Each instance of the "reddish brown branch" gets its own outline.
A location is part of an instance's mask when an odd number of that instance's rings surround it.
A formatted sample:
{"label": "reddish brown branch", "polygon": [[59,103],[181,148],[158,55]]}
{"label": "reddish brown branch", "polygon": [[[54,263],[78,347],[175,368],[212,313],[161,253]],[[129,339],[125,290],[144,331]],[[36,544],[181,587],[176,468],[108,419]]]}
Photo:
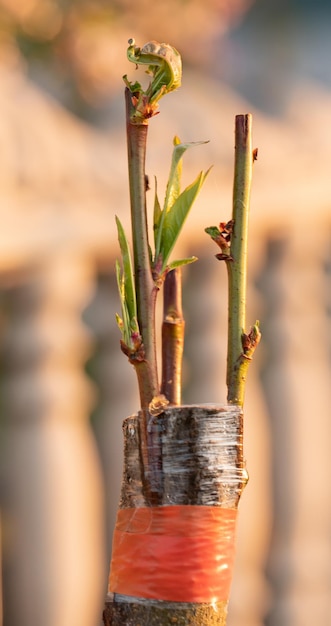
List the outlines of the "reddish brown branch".
{"label": "reddish brown branch", "polygon": [[163,313],[162,336],[162,380],[161,391],[166,397],[171,405],[180,405],[181,401],[182,355],[183,357],[184,339],[185,323],[182,310],[182,291],[181,268],[177,268],[167,273],[164,285],[164,300]]}

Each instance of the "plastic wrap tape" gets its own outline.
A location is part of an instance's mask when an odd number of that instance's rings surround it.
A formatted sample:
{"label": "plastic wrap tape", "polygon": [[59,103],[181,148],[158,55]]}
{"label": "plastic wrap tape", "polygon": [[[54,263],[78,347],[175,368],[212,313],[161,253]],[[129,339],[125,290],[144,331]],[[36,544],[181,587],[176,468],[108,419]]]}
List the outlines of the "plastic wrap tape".
{"label": "plastic wrap tape", "polygon": [[232,576],[237,510],[211,506],[178,505],[153,508],[119,509],[113,540],[113,552],[109,583],[109,592],[137,597],[178,602],[209,603],[228,600]]}

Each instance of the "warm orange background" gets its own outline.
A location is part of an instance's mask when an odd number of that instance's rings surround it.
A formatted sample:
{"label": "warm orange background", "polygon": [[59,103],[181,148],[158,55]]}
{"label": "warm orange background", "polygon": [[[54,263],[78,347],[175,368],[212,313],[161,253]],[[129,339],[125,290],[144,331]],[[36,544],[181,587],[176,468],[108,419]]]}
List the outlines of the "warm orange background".
{"label": "warm orange background", "polygon": [[254,167],[249,246],[248,325],[260,318],[263,338],[249,373],[245,412],[245,451],[250,480],[242,499],[239,514],[237,550],[228,621],[229,626],[327,626],[331,623],[330,556],[331,497],[329,491],[331,426],[330,413],[331,124],[330,10],[327,2],[216,0],[167,1],[133,0],[0,0],[0,410],[1,442],[0,481],[4,626],[99,626],[109,569],[110,549],[121,478],[122,419],[139,407],[134,373],[120,350],[115,315],[119,308],[114,275],[115,258],[119,255],[114,218],[118,214],[129,232],[127,175],[122,74],[135,78],[135,68],[126,61],[127,39],[134,36],[139,45],[151,39],[170,42],[182,52],[184,70],[182,88],[161,101],[160,115],[151,121],[146,168],[150,180],[149,207],[153,204],[154,174],[162,198],[175,133],[184,141],[211,140],[184,156],[184,183],[191,182],[199,170],[213,167],[174,254],[199,256],[199,262],[184,271],[184,309],[186,328],[183,401],[188,402],[221,402],[225,401],[226,269],[213,258],[217,251],[204,233],[204,227],[227,220],[231,214],[234,115],[251,111],[253,115],[253,142],[260,150]]}

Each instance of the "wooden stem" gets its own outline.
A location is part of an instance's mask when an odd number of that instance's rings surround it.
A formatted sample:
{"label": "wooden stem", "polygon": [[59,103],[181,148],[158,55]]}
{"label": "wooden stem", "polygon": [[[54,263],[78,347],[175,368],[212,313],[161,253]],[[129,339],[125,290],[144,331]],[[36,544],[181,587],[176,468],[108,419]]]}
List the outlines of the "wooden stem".
{"label": "wooden stem", "polygon": [[145,169],[146,145],[148,128],[148,124],[131,124],[132,101],[130,91],[127,87],[125,91],[126,107],[127,137],[130,194],[132,233],[136,294],[137,298],[137,314],[139,327],[144,347],[144,357],[148,365],[143,369],[147,369],[147,375],[138,376],[141,404],[142,409],[146,408],[152,400],[159,392],[157,369],[155,337],[155,308],[157,289],[152,276],[150,260],[146,208]]}
{"label": "wooden stem", "polygon": [[161,391],[166,397],[171,405],[181,405],[182,356],[183,356],[185,323],[182,310],[182,283],[181,268],[176,268],[166,275],[164,286],[164,299],[162,333],[162,380]]}

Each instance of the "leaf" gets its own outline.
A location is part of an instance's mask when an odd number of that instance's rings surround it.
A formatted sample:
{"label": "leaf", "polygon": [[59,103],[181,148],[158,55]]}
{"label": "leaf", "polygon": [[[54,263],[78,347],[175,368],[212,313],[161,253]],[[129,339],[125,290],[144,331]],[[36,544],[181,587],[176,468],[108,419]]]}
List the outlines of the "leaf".
{"label": "leaf", "polygon": [[116,313],[115,315],[117,324],[119,328],[123,335],[124,325],[122,318]]}
{"label": "leaf", "polygon": [[130,251],[127,239],[121,223],[118,217],[116,216],[116,220],[118,236],[122,257],[123,268],[124,286],[124,297],[129,318],[130,319],[137,316],[136,305],[136,298],[134,278],[133,270]]}
{"label": "leaf", "polygon": [[123,341],[128,345],[130,338],[130,324],[126,302],[125,295],[124,277],[118,259],[115,264],[116,270],[116,276],[119,294],[121,305],[122,318],[116,313],[116,320],[119,328],[122,334]]}
{"label": "leaf", "polygon": [[220,235],[221,233],[218,227],[216,226],[213,226],[205,228],[205,232],[213,239],[217,239]]}
{"label": "leaf", "polygon": [[208,143],[208,141],[181,143],[179,138],[175,135],[173,142],[174,146],[169,176],[166,191],[164,205],[164,210],[167,212],[172,206],[180,193],[180,187],[182,168],[182,158],[187,149],[191,147]]}
{"label": "leaf", "polygon": [[169,211],[165,215],[162,227],[160,247],[160,253],[162,260],[162,271],[166,267],[169,256],[176,242],[185,221],[195,199],[200,189],[210,170],[210,169],[206,172],[201,172],[192,184],[187,187],[179,196]]}
{"label": "leaf", "polygon": [[156,249],[157,242],[160,223],[160,220],[162,212],[157,193],[157,180],[155,176],[155,185],[154,206],[153,219],[154,241],[154,245]]}
{"label": "leaf", "polygon": [[167,270],[170,271],[177,268],[185,265],[190,264],[198,260],[198,258],[194,256],[184,259],[173,261],[167,266]]}
{"label": "leaf", "polygon": [[174,150],[173,148],[172,158],[169,176],[167,184],[164,205],[164,210],[166,211],[172,206],[174,202],[180,194],[180,186],[182,170],[182,157],[188,147],[188,144],[181,144],[180,140],[176,135],[173,140]]}
{"label": "leaf", "polygon": [[160,255],[162,234],[164,227],[164,223],[167,214],[171,209],[180,194],[180,190],[182,167],[182,158],[187,149],[191,147],[208,143],[208,141],[181,143],[179,138],[175,135],[173,142],[174,146],[169,176],[167,184],[163,210],[161,212],[155,237],[155,259],[158,259]]}
{"label": "leaf", "polygon": [[135,317],[131,319],[130,324],[131,333],[138,333],[140,332],[139,329],[138,321],[136,317]]}
{"label": "leaf", "polygon": [[124,284],[123,277],[120,264],[119,263],[117,259],[115,263],[116,272],[116,276],[118,288],[121,304],[121,306],[123,302],[125,297],[124,290]]}

